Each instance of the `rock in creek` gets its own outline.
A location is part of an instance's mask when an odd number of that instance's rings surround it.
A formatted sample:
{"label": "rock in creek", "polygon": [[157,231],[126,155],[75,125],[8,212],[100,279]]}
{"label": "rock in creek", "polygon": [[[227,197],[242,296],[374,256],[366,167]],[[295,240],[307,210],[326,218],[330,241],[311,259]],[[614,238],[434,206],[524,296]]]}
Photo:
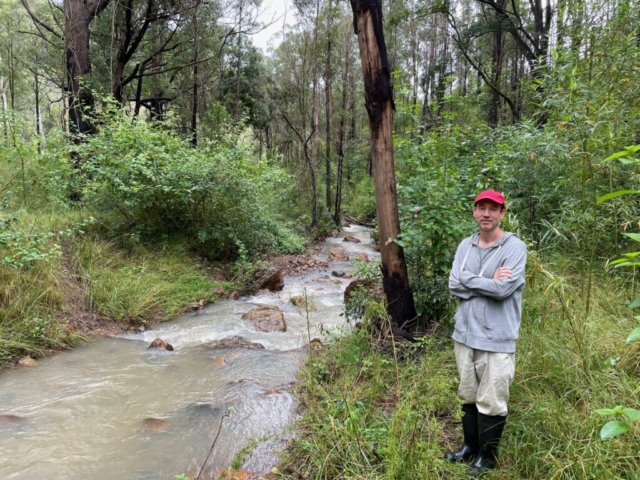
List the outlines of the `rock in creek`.
{"label": "rock in creek", "polygon": [[344,248],[340,247],[336,247],[331,249],[328,255],[328,260],[331,261],[336,261],[345,262],[349,260],[349,257],[347,252]]}
{"label": "rock in creek", "polygon": [[313,338],[310,342],[303,346],[303,349],[308,351],[309,350],[318,351],[322,349],[323,347],[322,341],[318,338]]}
{"label": "rock in creek", "polygon": [[24,418],[16,415],[6,414],[4,415],[0,415],[0,429],[5,428],[10,428],[20,426],[27,420]]}
{"label": "rock in creek", "polygon": [[264,349],[263,344],[251,342],[243,337],[237,336],[232,336],[224,339],[213,341],[205,345],[207,349],[223,348],[235,348],[258,349]]}
{"label": "rock in creek", "polygon": [[226,291],[223,286],[217,286],[213,288],[213,292],[218,298],[222,298],[225,295]]}
{"label": "rock in creek", "polygon": [[222,357],[217,357],[210,360],[210,365],[213,367],[220,368],[226,366],[227,364],[224,358]]}
{"label": "rock in creek", "polygon": [[357,258],[365,262],[366,263],[370,263],[371,261],[366,253],[359,253],[357,256]]}
{"label": "rock in creek", "polygon": [[336,277],[345,277],[346,274],[347,273],[341,270],[337,270],[339,271],[332,271],[331,274]]}
{"label": "rock in creek", "polygon": [[189,416],[206,417],[213,417],[220,413],[221,408],[214,405],[210,403],[206,403],[195,402],[188,406],[185,409]]}
{"label": "rock in creek", "polygon": [[28,356],[24,356],[26,357],[22,357],[18,362],[18,365],[24,366],[31,367],[37,366],[39,363],[38,361]]}
{"label": "rock in creek", "polygon": [[232,291],[227,298],[230,300],[238,300],[240,299],[240,295],[239,292],[235,291]]}
{"label": "rock in creek", "polygon": [[244,470],[234,470],[231,468],[227,468],[217,473],[214,478],[221,478],[229,480],[251,480],[252,476],[251,472]]}
{"label": "rock in creek", "polygon": [[311,302],[305,301],[305,300],[304,296],[298,295],[290,298],[290,303],[301,309],[310,311],[316,311],[317,309],[315,305]]}
{"label": "rock in creek", "polygon": [[275,295],[268,289],[261,289],[255,292],[254,292],[253,296],[271,296]]}
{"label": "rock in creek", "polygon": [[348,235],[343,238],[343,242],[360,243],[361,243],[361,240],[356,237],[351,235]]}
{"label": "rock in creek", "polygon": [[160,338],[155,338],[151,343],[148,348],[150,349],[155,348],[163,348],[167,350],[172,351],[174,350],[173,346],[169,344],[164,340]]}
{"label": "rock in creek", "polygon": [[263,392],[263,395],[266,396],[271,395],[284,393],[284,392],[281,388],[277,387],[273,387],[273,388],[267,390]]}
{"label": "rock in creek", "polygon": [[345,304],[348,303],[350,297],[355,289],[359,286],[361,286],[371,295],[378,298],[384,298],[385,296],[382,286],[380,282],[373,282],[369,280],[361,279],[355,279],[350,282],[347,286],[344,293],[344,300]]}
{"label": "rock in creek", "polygon": [[277,270],[265,278],[262,283],[260,287],[262,289],[266,289],[272,291],[281,291],[284,286],[284,279],[281,271]]}
{"label": "rock in creek", "polygon": [[143,426],[146,431],[154,433],[159,433],[165,431],[169,428],[169,423],[167,420],[149,417],[143,420]]}
{"label": "rock in creek", "polygon": [[286,325],[283,312],[277,307],[269,305],[264,305],[255,308],[248,312],[242,315],[242,319],[250,322],[258,331],[267,332],[286,332]]}

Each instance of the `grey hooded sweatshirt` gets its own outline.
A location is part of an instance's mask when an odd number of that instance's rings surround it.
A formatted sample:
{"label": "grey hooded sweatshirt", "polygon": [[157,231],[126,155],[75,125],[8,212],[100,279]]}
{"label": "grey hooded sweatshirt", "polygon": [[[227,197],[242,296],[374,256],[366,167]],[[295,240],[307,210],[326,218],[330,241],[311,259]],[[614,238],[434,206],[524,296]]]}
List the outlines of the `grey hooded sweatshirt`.
{"label": "grey hooded sweatshirt", "polygon": [[[479,232],[462,241],[457,250],[449,280],[449,289],[460,300],[455,318],[455,328],[453,339],[471,348],[493,352],[514,353],[520,327],[522,306],[522,294],[525,282],[525,266],[527,258],[526,245],[514,234],[506,232],[500,240],[487,249],[482,249],[478,246]],[[513,273],[507,280],[492,280],[494,273],[499,267],[509,267]]]}

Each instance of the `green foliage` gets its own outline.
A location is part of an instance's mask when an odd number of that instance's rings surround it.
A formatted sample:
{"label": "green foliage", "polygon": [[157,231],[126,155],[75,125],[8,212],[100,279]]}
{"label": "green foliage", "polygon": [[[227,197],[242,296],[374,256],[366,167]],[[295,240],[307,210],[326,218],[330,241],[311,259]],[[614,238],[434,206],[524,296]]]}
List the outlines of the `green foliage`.
{"label": "green foliage", "polygon": [[478,138],[472,137],[458,143],[459,136],[445,135],[428,142],[418,137],[415,141],[399,141],[397,147],[398,157],[404,169],[397,176],[401,232],[400,241],[404,247],[417,309],[423,317],[435,320],[446,319],[455,307],[454,300],[448,290],[448,275],[457,246],[462,239],[473,231],[473,224],[468,220],[470,216],[469,197],[474,191],[472,184],[476,178],[461,161],[475,155],[471,146]]}
{"label": "green foliage", "polygon": [[381,262],[379,261],[374,261],[366,262],[359,258],[354,259],[355,268],[353,274],[354,277],[363,279],[368,282],[382,281]]}
{"label": "green foliage", "polygon": [[[285,461],[285,473],[295,478],[374,478],[378,479],[421,478],[425,480],[467,478],[465,465],[453,465],[442,460],[443,453],[459,446],[461,441],[455,361],[449,336],[450,328],[446,327],[414,344],[394,346],[377,341],[364,329],[355,330],[353,335],[341,338],[332,346],[314,356],[305,367],[301,393],[307,411],[299,426],[300,435],[292,444]],[[500,448],[500,466],[491,476],[500,479],[577,478],[633,478],[640,467],[637,452],[637,414],[633,409],[611,409],[615,421],[629,423],[628,440],[601,441],[599,417],[591,415],[596,406],[635,402],[637,398],[637,376],[612,365],[611,358],[621,355],[620,336],[630,323],[620,320],[628,293],[620,281],[598,282],[592,297],[592,315],[580,325],[587,348],[586,369],[578,368],[583,352],[575,341],[572,327],[566,318],[565,306],[555,293],[558,283],[563,283],[573,302],[567,305],[571,313],[579,314],[584,311],[584,299],[578,295],[579,277],[542,276],[538,267],[530,269],[525,297],[525,307],[518,349],[518,367],[510,398],[510,414]]]}
{"label": "green foliage", "polygon": [[23,211],[16,212],[11,218],[8,235],[2,230],[3,240],[19,238],[20,242],[0,245],[0,257],[6,260],[0,264],[0,363],[19,355],[43,356],[46,349],[69,348],[83,339],[75,330],[75,322],[90,314],[98,313],[101,318],[137,323],[149,323],[163,320],[181,313],[186,305],[200,300],[211,301],[217,297],[214,289],[218,286],[231,286],[209,280],[206,269],[191,256],[184,245],[174,243],[155,248],[136,244],[124,250],[114,242],[108,242],[95,236],[93,221],[84,210],[59,212],[54,209],[33,214]]}
{"label": "green foliage", "polygon": [[193,248],[202,255],[215,259],[232,257],[238,254],[238,241],[253,255],[259,253],[300,252],[305,241],[282,223],[275,207],[281,194],[290,188],[289,178],[281,171],[259,160],[250,159],[244,147],[235,145],[231,137],[220,143],[210,143],[197,149],[171,132],[112,113],[107,117],[99,133],[77,148],[84,159],[83,169],[87,176],[84,191],[85,202],[115,235],[133,234],[143,240],[181,236],[189,238]]}
{"label": "green foliage", "polygon": [[[603,416],[615,415],[621,417],[626,417],[626,421],[615,420],[607,422],[601,429],[600,434],[602,439],[606,439],[615,437],[629,431],[630,427],[627,421],[634,422],[640,419],[640,410],[631,409],[619,406],[614,409],[599,409],[595,412]],[[640,254],[640,252],[625,253],[623,258],[610,262],[617,267],[624,266],[633,266],[634,268],[640,264],[636,259]],[[626,157],[635,154],[640,148],[640,146],[628,148],[609,157],[605,161]],[[610,200],[619,196],[639,193],[636,191],[625,191],[616,192],[602,197],[598,200],[599,203]],[[633,330],[627,337],[627,343],[640,339],[640,327]],[[634,241],[640,243],[640,235],[636,234],[626,233],[626,235]],[[630,310],[640,306],[640,296],[629,305]],[[634,157],[629,162],[639,162]],[[640,321],[640,316],[635,316],[635,320]]]}
{"label": "green foliage", "polygon": [[20,228],[16,226],[18,220],[18,216],[4,217],[0,213],[0,252],[2,265],[18,268],[28,269],[38,262],[49,262],[59,258],[63,254],[59,241],[78,235],[84,234],[84,228],[95,221],[92,217],[78,221],[63,230],[38,232],[33,224],[27,228]]}
{"label": "green foliage", "polygon": [[344,307],[344,314],[347,321],[354,320],[361,320],[364,316],[365,308],[371,300],[370,296],[366,289],[363,285],[357,285],[352,291]]}
{"label": "green foliage", "polygon": [[616,420],[607,422],[602,428],[600,432],[601,439],[609,439],[628,432],[631,426],[626,422],[635,422],[640,420],[640,410],[630,408],[626,408],[621,406],[618,406],[613,409],[598,409],[594,411],[603,416],[615,416],[624,417],[625,421]]}
{"label": "green foliage", "polygon": [[[396,377],[396,365],[392,358],[371,346],[365,329],[359,329],[354,334],[340,340],[328,350],[311,359],[304,370],[305,380],[301,393],[308,412],[302,421],[302,435],[294,440],[284,461],[285,472],[306,478],[424,478],[427,465],[445,475],[450,468],[438,459],[441,455],[435,442],[438,426],[435,417],[457,405],[448,375],[433,369],[436,364],[418,354],[414,347],[404,352],[405,359],[398,365],[400,377]],[[434,357],[441,359],[440,340],[429,343]],[[398,387],[403,396],[396,397]]]}
{"label": "green foliage", "polygon": [[376,217],[375,193],[373,181],[372,177],[365,175],[354,186],[346,200],[344,206],[344,211],[360,221],[367,222],[373,221]]}

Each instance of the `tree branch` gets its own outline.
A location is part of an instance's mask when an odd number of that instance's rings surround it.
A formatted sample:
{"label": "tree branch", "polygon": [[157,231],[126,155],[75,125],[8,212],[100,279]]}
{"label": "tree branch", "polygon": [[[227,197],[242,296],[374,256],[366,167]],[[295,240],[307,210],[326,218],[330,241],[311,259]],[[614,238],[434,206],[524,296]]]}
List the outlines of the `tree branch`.
{"label": "tree branch", "polygon": [[64,40],[64,36],[56,31],[50,26],[46,23],[41,20],[31,9],[29,5],[26,0],[21,0],[21,3],[34,23],[35,24],[43,28],[61,40]]}
{"label": "tree branch", "polygon": [[109,4],[111,0],[95,0],[86,6],[86,7],[89,12],[89,21],[90,21],[102,12]]}
{"label": "tree branch", "polygon": [[513,115],[517,120],[520,117],[514,102],[496,86],[491,81],[481,65],[480,60],[476,61],[472,58],[467,49],[462,46],[462,42],[458,28],[452,15],[449,13],[448,20],[455,33],[452,37],[456,43],[460,51],[470,64],[478,73],[480,75],[487,86],[504,100],[509,106]]}

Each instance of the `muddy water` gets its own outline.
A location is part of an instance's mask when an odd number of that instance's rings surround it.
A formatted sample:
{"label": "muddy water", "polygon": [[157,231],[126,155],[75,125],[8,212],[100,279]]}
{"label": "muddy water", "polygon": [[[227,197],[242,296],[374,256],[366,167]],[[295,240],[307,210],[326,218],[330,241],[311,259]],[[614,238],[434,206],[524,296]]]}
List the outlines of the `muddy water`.
{"label": "muddy water", "polygon": [[[353,271],[353,263],[331,263],[329,269],[300,277],[286,277],[283,292],[233,301],[225,300],[142,333],[104,339],[89,345],[42,360],[38,366],[16,368],[0,375],[0,479],[52,479],[172,479],[179,474],[190,474],[194,478],[210,448],[223,416],[227,413],[220,435],[205,471],[207,479],[229,464],[239,450],[254,439],[263,442],[246,460],[243,468],[258,473],[266,471],[275,463],[279,438],[295,418],[297,404],[289,388],[306,353],[300,348],[312,338],[321,338],[323,331],[347,328],[341,315],[343,292],[349,280],[332,277],[331,270]],[[257,333],[239,317],[257,304],[275,304],[284,311],[288,331],[284,333]],[[361,238],[362,244],[342,242],[342,238],[328,239],[317,256],[326,259],[329,249],[338,245],[347,249],[351,258],[363,251],[375,259],[367,230],[350,226],[344,232]],[[265,349],[217,348],[212,343],[235,335],[262,345]],[[306,291],[309,303],[317,309],[307,315],[288,302],[291,297]],[[148,344],[158,336],[173,345],[174,352],[147,349]]]}

